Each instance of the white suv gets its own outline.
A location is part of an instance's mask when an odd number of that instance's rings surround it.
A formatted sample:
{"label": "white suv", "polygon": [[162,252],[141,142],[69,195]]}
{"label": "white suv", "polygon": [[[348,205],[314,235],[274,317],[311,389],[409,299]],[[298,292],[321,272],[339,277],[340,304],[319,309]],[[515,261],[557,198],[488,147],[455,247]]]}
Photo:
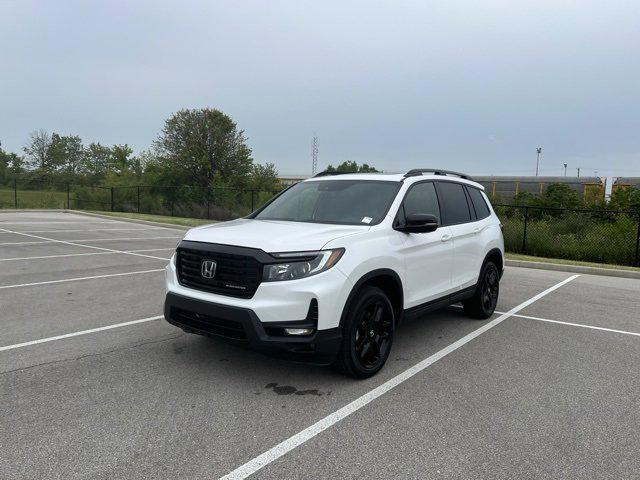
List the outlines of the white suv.
{"label": "white suv", "polygon": [[396,325],[405,318],[461,301],[468,316],[485,319],[494,314],[503,267],[504,245],[500,223],[480,185],[464,174],[434,169],[416,169],[404,174],[321,174],[291,186],[246,218],[189,229],[166,269],[166,297],[164,313],[167,321],[189,332],[222,338],[257,349],[315,363],[334,364],[351,376],[365,379],[380,370],[389,356]]}

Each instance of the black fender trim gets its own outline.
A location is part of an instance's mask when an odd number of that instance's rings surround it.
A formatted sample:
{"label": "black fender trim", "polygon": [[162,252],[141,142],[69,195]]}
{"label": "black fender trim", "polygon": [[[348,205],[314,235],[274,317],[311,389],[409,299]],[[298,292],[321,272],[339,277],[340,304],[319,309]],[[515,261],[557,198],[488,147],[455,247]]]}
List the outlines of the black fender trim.
{"label": "black fender trim", "polygon": [[502,267],[500,270],[500,277],[501,279],[504,272],[504,267],[505,261],[504,256],[501,250],[497,248],[493,248],[486,254],[481,267],[480,272],[482,272],[482,270],[487,262],[489,257],[495,254],[498,254],[502,260]]}
{"label": "black fender trim", "polygon": [[400,320],[404,307],[404,294],[403,285],[400,277],[397,272],[391,269],[382,268],[370,271],[361,277],[354,285],[346,301],[340,318],[339,327],[342,328],[346,319],[348,310],[355,296],[364,283],[374,278],[382,276],[390,276],[394,278],[400,291],[400,303],[399,314],[395,320],[396,325]]}

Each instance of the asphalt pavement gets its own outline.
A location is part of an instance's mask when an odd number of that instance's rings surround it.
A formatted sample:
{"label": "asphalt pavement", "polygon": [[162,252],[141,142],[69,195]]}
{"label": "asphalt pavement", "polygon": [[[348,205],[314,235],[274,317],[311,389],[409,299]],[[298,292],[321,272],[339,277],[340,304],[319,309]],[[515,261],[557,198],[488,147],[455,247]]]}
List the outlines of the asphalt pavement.
{"label": "asphalt pavement", "polygon": [[[491,320],[481,322],[466,318],[460,308],[451,307],[399,326],[388,366],[374,378],[357,382],[328,368],[289,363],[199,336],[186,334],[162,320],[163,268],[185,231],[58,212],[0,212],[0,444],[0,478],[220,478],[240,478],[262,461],[253,478],[638,478],[640,442],[640,280],[627,279],[518,268],[507,268],[502,281],[498,312]],[[353,404],[350,414],[335,421],[337,412]],[[297,435],[318,424],[314,434]]]}

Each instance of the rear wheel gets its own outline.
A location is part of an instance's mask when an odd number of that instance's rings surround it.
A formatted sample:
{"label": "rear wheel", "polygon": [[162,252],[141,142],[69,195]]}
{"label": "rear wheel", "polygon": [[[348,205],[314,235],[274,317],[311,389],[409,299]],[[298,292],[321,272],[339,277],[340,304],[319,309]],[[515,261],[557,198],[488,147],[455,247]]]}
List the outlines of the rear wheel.
{"label": "rear wheel", "polygon": [[484,266],[480,274],[477,286],[473,296],[469,299],[463,302],[465,313],[472,318],[483,319],[489,318],[494,312],[496,307],[499,294],[499,285],[500,275],[496,264],[489,260]]}
{"label": "rear wheel", "polygon": [[377,287],[365,286],[357,295],[349,308],[343,329],[343,340],[335,365],[343,372],[353,377],[362,379],[370,377],[379,371],[384,365],[389,355],[392,345],[394,329],[394,314],[392,306],[386,294]]}

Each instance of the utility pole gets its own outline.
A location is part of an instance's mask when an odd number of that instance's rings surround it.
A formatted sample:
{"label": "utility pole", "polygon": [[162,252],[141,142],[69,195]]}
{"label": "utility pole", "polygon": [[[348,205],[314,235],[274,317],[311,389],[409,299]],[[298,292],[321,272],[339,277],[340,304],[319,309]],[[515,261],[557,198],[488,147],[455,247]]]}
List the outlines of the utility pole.
{"label": "utility pole", "polygon": [[542,151],[542,147],[538,147],[536,150],[537,154],[536,171],[535,177],[536,176],[537,178],[539,171],[539,164],[540,156]]}
{"label": "utility pole", "polygon": [[578,167],[577,170],[577,177],[580,178],[580,167]]}
{"label": "utility pole", "polygon": [[567,175],[567,163],[562,164],[564,165],[564,177],[568,176]]}
{"label": "utility pole", "polygon": [[314,135],[312,142],[312,175],[315,175],[317,173],[318,151],[318,137]]}

